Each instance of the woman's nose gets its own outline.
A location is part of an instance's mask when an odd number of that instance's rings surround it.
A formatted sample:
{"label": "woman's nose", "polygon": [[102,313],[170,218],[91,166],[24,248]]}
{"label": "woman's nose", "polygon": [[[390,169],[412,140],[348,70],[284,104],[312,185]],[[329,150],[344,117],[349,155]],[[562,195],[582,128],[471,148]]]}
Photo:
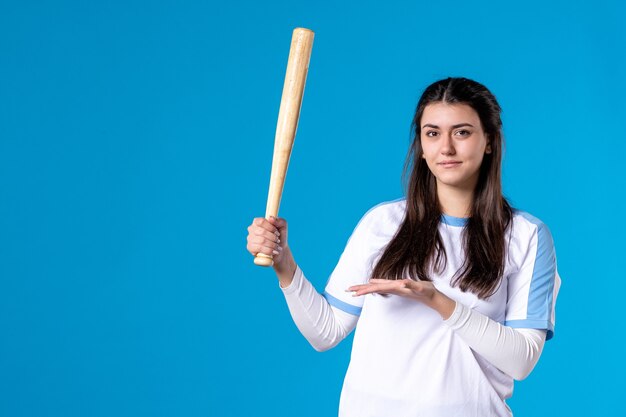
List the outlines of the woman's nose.
{"label": "woman's nose", "polygon": [[452,139],[451,134],[446,134],[442,135],[442,142],[441,153],[445,155],[451,155],[455,153],[454,145]]}

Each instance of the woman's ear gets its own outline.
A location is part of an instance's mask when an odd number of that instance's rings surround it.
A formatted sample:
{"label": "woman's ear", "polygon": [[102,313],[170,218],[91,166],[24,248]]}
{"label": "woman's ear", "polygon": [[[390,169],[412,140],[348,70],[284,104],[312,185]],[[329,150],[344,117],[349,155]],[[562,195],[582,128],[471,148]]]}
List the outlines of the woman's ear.
{"label": "woman's ear", "polygon": [[485,150],[485,154],[490,154],[492,151],[491,145],[492,139],[491,135],[489,134],[485,134],[485,136],[487,143]]}

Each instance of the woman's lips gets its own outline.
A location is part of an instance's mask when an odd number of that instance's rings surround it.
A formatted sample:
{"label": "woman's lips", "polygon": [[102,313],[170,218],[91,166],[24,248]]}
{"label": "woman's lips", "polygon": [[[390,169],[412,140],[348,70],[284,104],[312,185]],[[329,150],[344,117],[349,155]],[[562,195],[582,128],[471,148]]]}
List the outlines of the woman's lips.
{"label": "woman's lips", "polygon": [[437,164],[445,168],[452,168],[457,166],[461,164],[461,162],[459,161],[448,161]]}

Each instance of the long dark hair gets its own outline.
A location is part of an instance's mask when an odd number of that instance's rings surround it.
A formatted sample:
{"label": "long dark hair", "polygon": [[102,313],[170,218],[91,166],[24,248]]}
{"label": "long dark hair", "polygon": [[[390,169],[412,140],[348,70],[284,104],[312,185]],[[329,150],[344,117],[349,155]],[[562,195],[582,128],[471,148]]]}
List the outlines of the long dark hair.
{"label": "long dark hair", "polygon": [[[403,222],[374,267],[371,277],[391,279],[403,279],[407,277],[416,280],[432,281],[428,272],[431,267],[434,272],[441,273],[446,267],[447,257],[438,228],[443,214],[437,196],[436,180],[422,157],[421,134],[421,119],[426,106],[435,102],[468,104],[476,111],[492,152],[484,155],[475,191],[470,214],[463,231],[463,246],[466,256],[463,264],[453,277],[452,286],[460,285],[462,292],[471,291],[484,300],[497,291],[504,269],[506,252],[505,235],[513,215],[511,207],[502,194],[501,179],[501,163],[503,148],[501,109],[493,94],[482,84],[466,78],[447,78],[436,82],[427,87],[419,100],[411,126],[413,138],[404,166],[403,179],[406,189],[406,210]],[[410,178],[407,187],[406,177],[410,170]]]}

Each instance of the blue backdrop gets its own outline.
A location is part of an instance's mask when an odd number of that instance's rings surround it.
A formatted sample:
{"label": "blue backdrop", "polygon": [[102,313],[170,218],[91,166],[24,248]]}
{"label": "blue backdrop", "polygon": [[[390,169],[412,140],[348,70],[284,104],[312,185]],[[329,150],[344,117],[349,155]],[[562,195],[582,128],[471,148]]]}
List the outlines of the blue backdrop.
{"label": "blue backdrop", "polygon": [[294,327],[272,270],[255,267],[246,248],[246,229],[254,217],[264,216],[276,121],[292,29],[301,25],[317,32],[298,131],[279,214],[289,220],[291,248],[307,276],[321,291],[358,219],[374,204],[403,196],[400,179],[414,106],[425,85],[445,76],[466,76],[482,82],[493,91],[502,105],[506,139],[504,191],[514,205],[540,218],[552,229],[563,283],[558,301],[555,338],[547,343],[539,364],[527,379],[517,383],[510,404],[516,416],[562,416],[615,415],[624,409],[619,385],[626,367],[622,352],[625,340],[620,314],[626,277],[619,263],[624,251],[623,194],[625,142],[622,138],[626,88],[624,9],[617,1],[436,2],[414,1],[247,1],[63,1],[37,2],[4,0],[0,6],[0,416],[335,416],[341,387],[349,358],[351,339],[329,352],[316,353]]}

